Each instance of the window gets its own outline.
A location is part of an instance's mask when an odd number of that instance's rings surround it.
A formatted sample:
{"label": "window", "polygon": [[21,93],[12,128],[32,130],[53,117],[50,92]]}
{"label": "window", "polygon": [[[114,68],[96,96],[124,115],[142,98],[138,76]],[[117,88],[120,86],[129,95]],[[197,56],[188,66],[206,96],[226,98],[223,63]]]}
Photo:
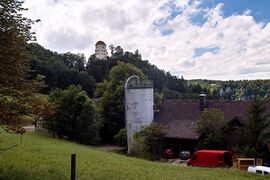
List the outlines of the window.
{"label": "window", "polygon": [[196,160],[197,159],[195,155],[194,154],[191,158],[191,160]]}

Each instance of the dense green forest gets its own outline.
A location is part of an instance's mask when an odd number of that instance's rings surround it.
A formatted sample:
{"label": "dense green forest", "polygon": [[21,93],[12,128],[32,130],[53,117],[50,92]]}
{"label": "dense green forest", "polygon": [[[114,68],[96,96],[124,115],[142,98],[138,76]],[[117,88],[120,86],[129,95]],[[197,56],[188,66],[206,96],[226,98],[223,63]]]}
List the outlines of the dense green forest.
{"label": "dense green forest", "polygon": [[37,78],[43,82],[44,86],[42,89],[42,93],[48,94],[52,90],[59,88],[63,89],[73,84],[80,85],[88,94],[91,98],[94,94],[95,85],[95,81],[92,76],[88,75],[85,69],[85,57],[81,54],[75,54],[69,53],[59,54],[43,48],[43,47],[35,43],[31,43],[33,44],[29,44],[28,49],[30,56],[29,62],[31,70],[31,78]]}
{"label": "dense green forest", "polygon": [[194,99],[198,98],[198,94],[203,93],[207,94],[209,99],[232,100],[250,100],[256,97],[268,97],[270,90],[270,80],[252,80],[230,81],[206,80],[186,80],[182,77],[180,78],[162,70],[151,64],[146,60],[142,60],[141,55],[137,49],[134,53],[126,51],[119,46],[115,47],[111,46],[111,56],[103,60],[96,59],[94,55],[90,56],[88,59],[82,54],[65,53],[61,54],[46,49],[36,43],[32,43],[27,47],[30,54],[30,65],[32,78],[37,78],[44,81],[45,86],[42,91],[44,93],[48,93],[56,88],[65,88],[73,84],[80,85],[87,93],[91,97],[95,97],[95,91],[96,83],[100,83],[109,78],[109,73],[112,67],[116,66],[118,62],[123,62],[131,64],[135,66],[143,72],[148,78],[154,82],[154,86],[156,91],[162,94],[162,97],[169,99]]}
{"label": "dense green forest", "polygon": [[[124,119],[124,83],[127,78],[134,74],[139,76],[144,79],[148,79],[153,81],[155,90],[155,104],[158,109],[164,99],[197,99],[200,93],[207,93],[208,99],[231,100],[249,100],[258,97],[267,97],[270,89],[270,80],[219,81],[207,80],[185,80],[183,77],[179,78],[157,68],[146,60],[142,60],[141,55],[137,49],[134,53],[125,51],[119,46],[116,47],[110,46],[112,55],[103,60],[97,59],[92,55],[88,59],[82,54],[64,53],[62,54],[48,50],[35,43],[30,43],[27,48],[29,55],[30,75],[30,79],[37,79],[42,84],[41,93],[48,95],[49,102],[56,105],[55,112],[53,116],[44,119],[46,128],[58,136],[63,137],[83,143],[90,144],[96,144],[100,140],[107,142],[114,142],[114,136],[125,126]],[[90,137],[85,139],[95,139],[89,142],[81,138],[83,136],[78,134],[83,128],[90,129],[95,134],[82,134]]]}
{"label": "dense green forest", "polygon": [[264,98],[269,97],[270,91],[270,80],[245,80],[231,81],[233,80],[228,81],[206,80],[190,80],[189,79],[188,84],[195,86],[198,85],[198,87],[202,87],[203,89],[207,89],[207,92],[211,94],[215,99],[226,100],[251,100],[255,98],[256,97],[260,97]]}
{"label": "dense green forest", "polygon": [[69,53],[59,54],[59,53],[50,51],[35,43],[30,43],[28,49],[30,56],[30,66],[32,70],[32,76],[34,79],[37,75],[45,81],[46,86],[43,90],[44,94],[56,88],[64,88],[72,84],[76,84],[81,86],[87,92],[89,96],[94,97],[95,83],[99,83],[108,79],[110,70],[120,61],[131,64],[142,70],[142,71],[149,79],[154,81],[155,90],[164,91],[167,96],[172,95],[177,98],[183,97],[180,95],[191,91],[185,80],[172,75],[168,72],[158,69],[156,66],[152,65],[147,61],[141,59],[141,56],[137,50],[136,53],[126,52],[119,46],[118,46],[112,50],[112,55],[105,60],[99,60],[92,56],[87,61],[83,54],[75,54]]}

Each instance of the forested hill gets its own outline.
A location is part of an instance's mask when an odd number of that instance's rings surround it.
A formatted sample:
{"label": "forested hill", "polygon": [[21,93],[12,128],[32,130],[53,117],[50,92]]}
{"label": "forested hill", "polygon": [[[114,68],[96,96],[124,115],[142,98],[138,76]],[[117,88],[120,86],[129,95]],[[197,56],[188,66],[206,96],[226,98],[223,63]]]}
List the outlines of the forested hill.
{"label": "forested hill", "polygon": [[36,78],[36,77],[44,82],[44,88],[42,88],[42,92],[47,94],[52,90],[59,88],[64,89],[72,84],[80,85],[88,94],[88,95],[93,96],[95,88],[95,81],[91,75],[88,75],[85,69],[85,57],[81,54],[74,54],[70,53],[60,54],[50,51],[35,43],[30,43],[28,49],[30,56],[29,65],[30,63],[31,74],[32,78]]}
{"label": "forested hill", "polygon": [[235,100],[251,100],[255,97],[258,97],[269,98],[270,94],[270,80],[247,80],[229,81],[207,80],[198,79],[196,80],[190,80],[189,79],[188,84],[192,84],[194,86],[198,85],[199,86],[205,89],[209,92],[214,95],[216,99]]}
{"label": "forested hill", "polygon": [[181,93],[184,94],[190,91],[190,87],[187,86],[187,82],[183,78],[179,78],[170,74],[171,73],[158,69],[156,66],[152,65],[147,61],[142,60],[138,50],[134,53],[126,52],[119,46],[113,49],[112,55],[105,60],[100,60],[92,56],[87,61],[83,54],[77,54],[69,53],[59,54],[59,53],[50,51],[35,43],[30,43],[28,49],[30,56],[30,65],[32,72],[32,77],[39,75],[39,79],[43,79],[46,86],[43,93],[47,93],[51,90],[57,88],[65,88],[72,84],[76,84],[81,85],[83,89],[87,91],[90,96],[94,96],[95,87],[95,83],[103,82],[104,80],[108,79],[109,73],[112,67],[116,65],[120,61],[134,65],[143,71],[143,72],[149,79],[154,81],[155,90],[162,91],[166,94],[171,95],[177,98],[181,97]]}
{"label": "forested hill", "polygon": [[30,56],[30,65],[32,78],[37,78],[44,81],[45,87],[43,89],[43,93],[47,93],[56,88],[65,88],[72,84],[80,85],[86,91],[90,97],[94,97],[95,88],[95,84],[108,79],[110,70],[120,61],[134,65],[138,68],[151,80],[153,80],[155,89],[166,98],[180,98],[191,99],[198,98],[198,93],[206,93],[209,99],[243,100],[251,99],[257,96],[264,97],[268,96],[270,91],[270,81],[268,80],[221,81],[203,80],[186,80],[182,77],[180,78],[172,75],[168,72],[159,69],[154,65],[150,64],[147,60],[142,60],[141,55],[137,49],[134,53],[126,51],[119,46],[115,47],[111,47],[111,56],[104,60],[97,59],[93,56],[87,58],[82,54],[65,53],[61,54],[48,50],[36,43],[30,43],[28,49]]}

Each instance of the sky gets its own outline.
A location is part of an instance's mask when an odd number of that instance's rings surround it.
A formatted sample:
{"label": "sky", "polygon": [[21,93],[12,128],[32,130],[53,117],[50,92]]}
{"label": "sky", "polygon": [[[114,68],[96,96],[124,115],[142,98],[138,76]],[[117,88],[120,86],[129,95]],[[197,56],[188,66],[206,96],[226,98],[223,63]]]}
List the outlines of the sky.
{"label": "sky", "polygon": [[38,19],[42,21],[32,26],[32,30],[36,32],[37,42],[46,48],[61,53],[67,52],[84,53],[87,58],[94,53],[95,43],[100,39],[108,45],[119,45],[126,51],[133,52],[138,49],[143,59],[176,76],[182,76],[186,79],[204,79],[227,80],[252,79],[270,79],[270,0],[264,0],[37,0],[25,0],[24,7],[30,9],[24,14],[31,19]]}

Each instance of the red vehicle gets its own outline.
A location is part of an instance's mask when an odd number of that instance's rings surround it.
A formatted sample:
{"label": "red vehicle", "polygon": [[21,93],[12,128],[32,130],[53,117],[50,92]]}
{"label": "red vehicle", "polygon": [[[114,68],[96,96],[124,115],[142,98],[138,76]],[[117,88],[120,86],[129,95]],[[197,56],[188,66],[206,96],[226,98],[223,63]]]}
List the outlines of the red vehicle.
{"label": "red vehicle", "polygon": [[165,151],[165,158],[175,158],[176,154],[175,156],[175,149],[171,147],[170,148],[166,148]]}
{"label": "red vehicle", "polygon": [[189,166],[196,166],[213,167],[217,167],[219,166],[224,167],[228,167],[232,166],[232,154],[230,151],[222,150],[200,150],[196,152],[188,159],[187,164]]}

